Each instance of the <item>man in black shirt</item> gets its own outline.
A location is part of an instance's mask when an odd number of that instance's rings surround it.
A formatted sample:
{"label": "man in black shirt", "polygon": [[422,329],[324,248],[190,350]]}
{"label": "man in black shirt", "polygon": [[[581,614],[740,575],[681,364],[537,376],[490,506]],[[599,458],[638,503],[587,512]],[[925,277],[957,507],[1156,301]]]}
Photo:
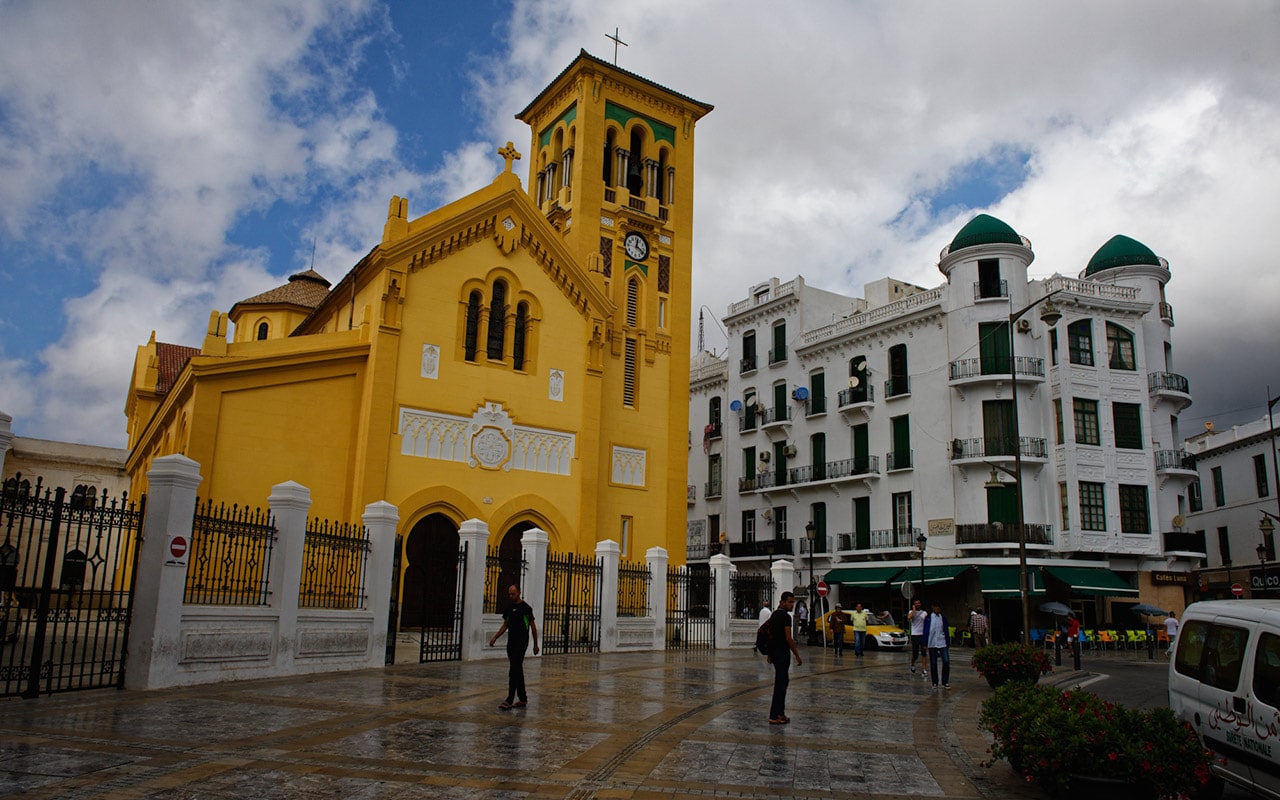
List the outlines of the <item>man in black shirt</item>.
{"label": "man in black shirt", "polygon": [[531,635],[534,655],[540,653],[533,611],[530,605],[523,601],[517,585],[511,585],[508,590],[510,606],[503,616],[503,624],[490,640],[489,645],[493,646],[504,633],[508,633],[506,649],[510,664],[508,696],[498,707],[503,710],[527,706],[527,695],[523,670],[523,660]]}
{"label": "man in black shirt", "polygon": [[795,601],[793,593],[784,591],[778,606],[770,618],[770,645],[769,660],[775,670],[775,681],[769,718],[770,724],[787,724],[790,720],[785,714],[786,694],[789,682],[790,655],[794,654],[797,667],[802,661],[793,637],[790,613]]}

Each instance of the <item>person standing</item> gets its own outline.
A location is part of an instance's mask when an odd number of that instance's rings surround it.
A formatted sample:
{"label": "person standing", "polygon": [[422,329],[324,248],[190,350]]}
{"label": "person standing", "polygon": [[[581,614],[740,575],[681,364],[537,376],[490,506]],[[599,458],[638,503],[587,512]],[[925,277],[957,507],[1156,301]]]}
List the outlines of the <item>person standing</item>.
{"label": "person standing", "polygon": [[798,603],[797,614],[799,630],[801,634],[808,633],[808,609],[807,605],[803,603]]}
{"label": "person standing", "polygon": [[766,602],[761,608],[758,615],[758,622],[763,623],[771,619],[773,613]]}
{"label": "person standing", "polygon": [[929,661],[932,674],[932,689],[937,690],[939,683],[939,659],[941,663],[941,681],[943,688],[949,689],[949,643],[948,639],[949,625],[946,617],[942,613],[940,603],[936,601],[932,604],[933,612],[927,616],[924,625],[924,640],[929,652]]}
{"label": "person standing", "polygon": [[981,609],[975,609],[971,615],[970,624],[970,630],[975,648],[982,648],[987,646],[988,642],[988,621]]}
{"label": "person standing", "polygon": [[796,666],[801,666],[802,660],[792,634],[792,626],[790,612],[794,604],[794,595],[790,592],[783,592],[777,609],[770,618],[770,647],[769,660],[775,670],[775,682],[769,716],[769,724],[787,724],[790,720],[785,713],[786,694],[789,683],[790,657],[794,654]]}
{"label": "person standing", "polygon": [[910,668],[913,675],[916,671],[915,660],[919,656],[922,677],[928,677],[928,670],[926,658],[927,651],[924,644],[924,626],[928,613],[923,610],[920,599],[914,599],[912,609],[907,613],[911,645],[911,655]]}
{"label": "person standing", "polygon": [[861,603],[857,603],[853,612],[851,612],[850,617],[854,632],[854,648],[856,657],[862,657],[863,653],[868,622],[869,613],[864,610]]}
{"label": "person standing", "polygon": [[1164,622],[1169,643],[1166,652],[1166,656],[1171,655],[1173,651],[1175,642],[1179,628],[1179,622],[1172,610],[1170,610]]}
{"label": "person standing", "polygon": [[840,605],[837,604],[829,619],[829,628],[832,634],[833,640],[834,655],[840,658],[843,654],[845,632],[846,626],[846,617]]}
{"label": "person standing", "polygon": [[503,634],[507,633],[506,651],[509,662],[509,685],[507,697],[498,707],[503,710],[526,706],[528,701],[523,670],[523,660],[531,637],[534,655],[539,654],[539,648],[536,625],[532,607],[522,599],[517,585],[511,585],[508,590],[509,608],[503,615],[503,624],[490,640],[489,645],[493,646]]}

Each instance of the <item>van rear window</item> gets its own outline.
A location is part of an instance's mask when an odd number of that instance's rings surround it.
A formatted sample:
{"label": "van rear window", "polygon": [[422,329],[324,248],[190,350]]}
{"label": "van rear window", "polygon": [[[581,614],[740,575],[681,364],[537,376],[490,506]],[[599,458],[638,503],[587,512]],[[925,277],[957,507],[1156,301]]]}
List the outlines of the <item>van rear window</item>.
{"label": "van rear window", "polygon": [[1253,692],[1258,701],[1275,708],[1280,708],[1280,637],[1272,633],[1262,632],[1256,651],[1253,678]]}
{"label": "van rear window", "polygon": [[1238,627],[1199,620],[1193,620],[1184,624],[1179,634],[1175,658],[1175,670],[1204,684],[1226,691],[1235,691],[1239,684],[1245,650],[1248,642],[1248,631]]}

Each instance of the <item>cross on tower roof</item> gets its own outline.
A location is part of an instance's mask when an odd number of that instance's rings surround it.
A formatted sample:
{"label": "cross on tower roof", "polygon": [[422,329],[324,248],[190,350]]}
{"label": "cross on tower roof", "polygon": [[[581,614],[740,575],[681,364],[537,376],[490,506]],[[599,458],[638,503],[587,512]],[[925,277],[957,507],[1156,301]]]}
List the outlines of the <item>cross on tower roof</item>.
{"label": "cross on tower roof", "polygon": [[497,153],[505,159],[505,167],[504,172],[508,173],[512,172],[512,164],[513,160],[519,160],[523,156],[515,149],[512,141],[508,141],[505,146],[499,149]]}
{"label": "cross on tower roof", "polygon": [[615,31],[613,35],[606,34],[606,38],[610,39],[615,43],[614,64],[617,67],[618,46],[629,46],[628,43],[622,41],[619,37],[619,29],[615,26]]}

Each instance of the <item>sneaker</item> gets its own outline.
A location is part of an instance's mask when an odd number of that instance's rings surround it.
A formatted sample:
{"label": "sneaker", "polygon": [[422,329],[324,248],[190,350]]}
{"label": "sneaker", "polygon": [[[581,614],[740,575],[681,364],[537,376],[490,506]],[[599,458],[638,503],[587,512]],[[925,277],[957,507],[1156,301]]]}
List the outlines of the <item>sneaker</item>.
{"label": "sneaker", "polygon": [[951,688],[949,683],[944,683],[943,686],[944,689],[949,689]]}
{"label": "sneaker", "polygon": [[915,666],[913,664],[910,668],[910,672],[914,675],[917,671]]}

